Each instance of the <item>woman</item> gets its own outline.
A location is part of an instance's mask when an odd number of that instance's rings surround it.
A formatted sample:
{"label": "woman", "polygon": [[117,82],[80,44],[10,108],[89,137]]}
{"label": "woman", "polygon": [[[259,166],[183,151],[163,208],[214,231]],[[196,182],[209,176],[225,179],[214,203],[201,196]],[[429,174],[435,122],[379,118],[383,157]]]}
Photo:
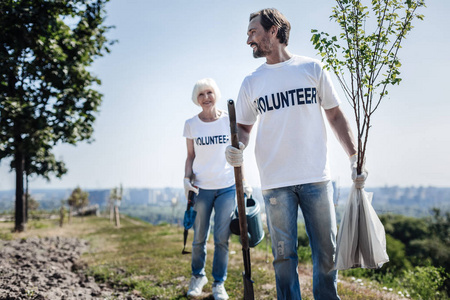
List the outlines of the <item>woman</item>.
{"label": "woman", "polygon": [[[214,280],[212,291],[215,299],[229,299],[223,284],[227,276],[229,228],[230,217],[235,207],[235,198],[236,192],[235,188],[234,169],[225,161],[225,149],[230,143],[230,131],[229,120],[227,112],[217,109],[216,104],[220,97],[220,91],[213,79],[207,78],[198,81],[193,88],[192,101],[202,108],[201,112],[185,122],[184,132],[183,136],[186,137],[187,147],[187,157],[185,167],[184,184],[186,199],[190,190],[196,192],[194,209],[197,213],[194,225],[194,239],[192,247],[192,275],[187,296],[200,296],[204,285],[208,282],[205,271],[206,253],[206,243],[210,229],[210,217],[214,209],[214,253],[212,273]],[[249,186],[245,185],[247,194],[251,194]]]}

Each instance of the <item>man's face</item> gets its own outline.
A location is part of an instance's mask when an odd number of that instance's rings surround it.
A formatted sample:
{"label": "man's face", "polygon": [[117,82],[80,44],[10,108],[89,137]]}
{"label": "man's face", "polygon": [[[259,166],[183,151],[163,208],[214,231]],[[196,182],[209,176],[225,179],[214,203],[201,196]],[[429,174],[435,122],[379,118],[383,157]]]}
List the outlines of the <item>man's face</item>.
{"label": "man's face", "polygon": [[260,22],[260,16],[257,16],[250,21],[247,34],[248,34],[247,44],[253,48],[253,54],[254,58],[265,57],[272,53],[272,43],[269,32],[265,31]]}

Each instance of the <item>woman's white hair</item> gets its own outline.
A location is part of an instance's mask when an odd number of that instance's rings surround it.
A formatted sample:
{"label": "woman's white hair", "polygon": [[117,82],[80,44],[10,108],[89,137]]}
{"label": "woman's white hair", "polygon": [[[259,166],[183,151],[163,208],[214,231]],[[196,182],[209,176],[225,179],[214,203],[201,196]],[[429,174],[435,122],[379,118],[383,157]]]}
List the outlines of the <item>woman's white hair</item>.
{"label": "woman's white hair", "polygon": [[205,78],[197,81],[194,87],[192,94],[192,100],[196,105],[200,106],[197,99],[200,92],[208,88],[212,89],[215,95],[216,99],[216,101],[220,100],[221,94],[221,93],[215,81],[211,78]]}

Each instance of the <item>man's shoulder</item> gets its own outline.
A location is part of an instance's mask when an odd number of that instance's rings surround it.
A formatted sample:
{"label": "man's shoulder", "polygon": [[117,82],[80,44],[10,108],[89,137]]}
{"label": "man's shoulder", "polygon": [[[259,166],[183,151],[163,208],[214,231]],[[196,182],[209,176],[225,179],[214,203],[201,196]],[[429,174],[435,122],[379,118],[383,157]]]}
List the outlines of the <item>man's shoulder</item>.
{"label": "man's shoulder", "polygon": [[254,82],[258,80],[264,73],[261,68],[263,66],[260,66],[260,67],[254,70],[245,76],[242,82],[242,86],[246,87],[247,86],[252,84],[252,82]]}
{"label": "man's shoulder", "polygon": [[[323,63],[318,59],[306,56],[298,55],[294,54],[288,62],[285,62],[281,68],[292,68],[292,67],[307,71],[308,72],[312,72],[318,74],[323,67]],[[271,72],[272,68],[269,67],[264,63],[244,77],[243,84],[250,84],[255,81],[256,81],[267,74],[266,72]]]}
{"label": "man's shoulder", "polygon": [[255,77],[253,76],[257,76],[263,72],[265,64],[261,64],[259,67],[251,71],[245,78],[245,79]]}
{"label": "man's shoulder", "polygon": [[318,66],[322,67],[323,64],[322,63],[320,60],[310,57],[298,55],[293,55],[293,63],[303,65]]}

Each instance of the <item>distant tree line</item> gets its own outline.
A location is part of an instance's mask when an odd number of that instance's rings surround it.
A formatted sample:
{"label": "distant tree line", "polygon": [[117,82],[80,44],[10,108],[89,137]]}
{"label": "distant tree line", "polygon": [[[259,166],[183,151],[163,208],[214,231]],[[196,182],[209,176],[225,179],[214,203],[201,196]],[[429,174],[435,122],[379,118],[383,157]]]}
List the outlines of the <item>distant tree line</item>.
{"label": "distant tree line", "polygon": [[157,225],[162,223],[181,224],[184,216],[184,212],[181,206],[177,207],[174,214],[171,208],[167,207],[150,206],[144,206],[126,206],[121,208],[122,213],[130,216],[135,217],[152,224]]}

